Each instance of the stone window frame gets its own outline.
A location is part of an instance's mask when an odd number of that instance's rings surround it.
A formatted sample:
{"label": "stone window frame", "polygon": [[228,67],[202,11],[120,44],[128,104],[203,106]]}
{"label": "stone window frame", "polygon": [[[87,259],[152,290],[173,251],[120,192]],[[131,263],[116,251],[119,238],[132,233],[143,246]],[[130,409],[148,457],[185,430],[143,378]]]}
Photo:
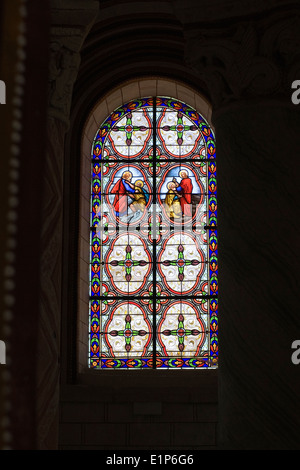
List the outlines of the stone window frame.
{"label": "stone window frame", "polygon": [[[90,242],[90,195],[91,151],[95,135],[101,125],[116,108],[134,99],[152,96],[168,96],[180,100],[196,109],[207,121],[214,130],[211,120],[212,108],[210,104],[198,91],[178,80],[156,77],[147,77],[127,81],[107,93],[96,103],[86,119],[82,134],[81,145],[80,180],[79,219],[78,250],[77,301],[78,310],[77,317],[76,359],[79,382],[86,382],[95,381],[95,374],[109,381],[117,376],[116,372],[90,369],[88,365],[89,330],[89,274]],[[135,371],[130,373],[123,371],[122,380],[128,375],[142,373],[144,377],[153,373],[165,376],[166,371]],[[205,371],[190,371],[186,374],[192,374],[196,373],[202,375]],[[215,375],[218,369],[208,369],[209,373]],[[176,373],[181,371],[171,371],[172,376]],[[124,380],[131,380],[129,377]]]}

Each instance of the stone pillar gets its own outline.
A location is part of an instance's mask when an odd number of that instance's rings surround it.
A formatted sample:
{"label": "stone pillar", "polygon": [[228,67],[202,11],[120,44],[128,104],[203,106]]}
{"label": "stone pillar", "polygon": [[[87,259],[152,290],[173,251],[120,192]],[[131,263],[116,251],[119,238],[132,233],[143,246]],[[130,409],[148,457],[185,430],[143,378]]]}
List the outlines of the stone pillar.
{"label": "stone pillar", "polygon": [[49,5],[47,0],[43,4],[38,0],[2,0],[0,9],[1,17],[0,50],[0,75],[6,86],[6,103],[0,106],[0,120],[1,124],[0,137],[1,146],[0,171],[0,212],[1,216],[0,241],[0,339],[4,341],[6,346],[6,363],[0,367],[0,449],[24,450],[35,449],[37,441],[36,400],[36,380],[37,346],[39,314],[39,287],[41,207],[40,198],[42,189],[41,178],[44,168],[44,150],[47,101],[47,76],[49,33]]}
{"label": "stone pillar", "polygon": [[224,2],[224,20],[209,28],[195,26],[195,18],[185,21],[187,60],[208,87],[213,105],[212,120],[216,130],[217,152],[219,252],[219,322],[220,356],[219,379],[219,449],[299,449],[300,421],[299,409],[300,397],[300,367],[291,363],[292,342],[300,337],[299,299],[300,295],[298,270],[300,264],[298,244],[299,209],[300,205],[299,186],[300,108],[291,103],[292,82],[300,78],[299,46],[300,42],[299,8],[274,9],[271,13],[250,14],[239,20],[228,20]]}
{"label": "stone pillar", "polygon": [[85,38],[96,18],[99,6],[98,2],[94,0],[65,1],[51,0],[51,32],[49,77],[48,134],[46,146],[45,169],[43,174],[42,217],[42,227],[41,242],[42,248],[41,271],[41,292],[38,367],[38,398],[37,402],[39,449],[56,449],[58,441],[59,390],[60,370],[60,341],[62,293],[62,255],[63,206],[64,154],[64,142],[69,123],[73,86],[76,79],[80,61],[80,51]]}

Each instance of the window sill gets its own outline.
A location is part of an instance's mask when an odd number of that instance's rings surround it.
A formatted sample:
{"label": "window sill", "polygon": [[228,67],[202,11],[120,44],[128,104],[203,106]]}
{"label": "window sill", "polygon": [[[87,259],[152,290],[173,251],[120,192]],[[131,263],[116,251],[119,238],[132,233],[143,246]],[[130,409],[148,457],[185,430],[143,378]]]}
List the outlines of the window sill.
{"label": "window sill", "polygon": [[138,370],[132,371],[123,371],[119,370],[105,371],[88,369],[77,376],[77,380],[75,384],[65,384],[62,388],[62,399],[69,400],[70,396],[75,394],[76,400],[85,401],[88,397],[103,401],[129,400],[150,401],[157,401],[163,398],[171,402],[181,400],[211,403],[216,403],[218,398],[218,369],[200,370],[169,370],[163,371],[159,370],[153,371]]}

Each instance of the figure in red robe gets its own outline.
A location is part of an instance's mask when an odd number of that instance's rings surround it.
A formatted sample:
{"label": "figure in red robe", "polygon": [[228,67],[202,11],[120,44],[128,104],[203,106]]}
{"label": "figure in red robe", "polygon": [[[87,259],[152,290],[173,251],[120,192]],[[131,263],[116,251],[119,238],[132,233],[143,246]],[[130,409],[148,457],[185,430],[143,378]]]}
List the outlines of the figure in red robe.
{"label": "figure in red robe", "polygon": [[113,206],[117,217],[120,217],[127,213],[128,207],[128,193],[134,193],[135,191],[134,186],[131,182],[132,177],[132,173],[129,171],[125,171],[120,179],[116,183],[111,190],[111,193],[116,195],[113,202]]}
{"label": "figure in red robe", "polygon": [[192,182],[188,175],[188,172],[185,170],[181,170],[178,175],[182,178],[180,184],[179,184],[175,179],[177,188],[175,189],[177,190],[180,202],[182,213],[185,217],[192,217],[192,193],[193,187]]}

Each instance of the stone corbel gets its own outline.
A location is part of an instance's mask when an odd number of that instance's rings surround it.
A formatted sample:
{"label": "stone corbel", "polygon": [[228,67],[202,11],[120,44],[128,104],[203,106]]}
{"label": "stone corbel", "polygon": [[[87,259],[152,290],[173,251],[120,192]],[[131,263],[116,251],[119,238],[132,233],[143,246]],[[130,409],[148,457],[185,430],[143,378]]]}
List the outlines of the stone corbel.
{"label": "stone corbel", "polygon": [[212,101],[215,109],[243,99],[251,99],[255,97],[285,98],[290,89],[292,81],[299,78],[300,64],[299,46],[300,42],[300,29],[299,18],[294,18],[279,20],[268,26],[252,21],[238,23],[235,28],[220,30],[201,30],[202,33],[186,32],[186,60],[189,64],[207,84],[210,92]]}
{"label": "stone corbel", "polygon": [[52,42],[50,46],[50,57],[49,80],[49,115],[64,122],[68,125],[73,87],[78,71],[80,63],[80,54],[76,51],[70,49],[64,46],[59,40]]}

